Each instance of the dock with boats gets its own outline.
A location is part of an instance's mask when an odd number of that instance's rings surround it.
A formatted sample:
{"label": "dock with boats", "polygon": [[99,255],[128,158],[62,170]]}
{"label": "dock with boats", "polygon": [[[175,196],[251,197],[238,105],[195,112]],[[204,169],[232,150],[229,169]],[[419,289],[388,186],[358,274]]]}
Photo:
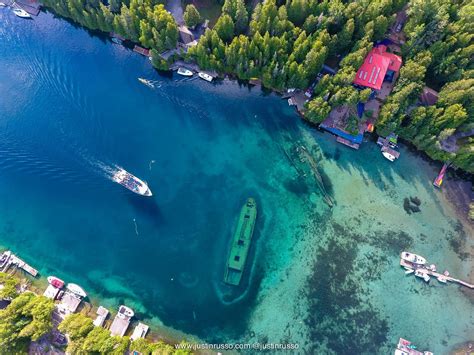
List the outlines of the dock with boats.
{"label": "dock with boats", "polygon": [[450,275],[448,271],[441,273],[437,272],[435,264],[428,265],[421,263],[410,261],[403,257],[404,251],[400,260],[400,265],[406,270],[406,274],[410,274],[413,273],[414,275],[423,279],[429,283],[430,277],[434,277],[441,283],[445,283],[449,282],[456,283],[462,286],[474,289],[474,284],[455,278]]}
{"label": "dock with boats", "polygon": [[21,269],[29,274],[34,277],[38,276],[38,271],[34,268],[15,255],[10,251],[4,251],[0,256],[0,271],[7,272],[11,268],[16,268]]}
{"label": "dock with boats", "polygon": [[128,329],[131,319],[134,315],[133,310],[128,307],[121,305],[119,308],[118,312],[113,321],[110,327],[110,331],[112,336],[118,336],[122,337]]}

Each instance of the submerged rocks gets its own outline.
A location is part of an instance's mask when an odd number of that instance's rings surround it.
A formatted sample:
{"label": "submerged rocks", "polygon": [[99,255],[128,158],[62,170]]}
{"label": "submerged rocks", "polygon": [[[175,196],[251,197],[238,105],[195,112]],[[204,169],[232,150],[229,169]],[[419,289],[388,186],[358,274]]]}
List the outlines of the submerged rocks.
{"label": "submerged rocks", "polygon": [[404,199],[403,207],[405,211],[409,214],[414,213],[421,212],[421,210],[419,206],[421,205],[421,200],[417,197],[412,197],[408,198],[408,197]]}

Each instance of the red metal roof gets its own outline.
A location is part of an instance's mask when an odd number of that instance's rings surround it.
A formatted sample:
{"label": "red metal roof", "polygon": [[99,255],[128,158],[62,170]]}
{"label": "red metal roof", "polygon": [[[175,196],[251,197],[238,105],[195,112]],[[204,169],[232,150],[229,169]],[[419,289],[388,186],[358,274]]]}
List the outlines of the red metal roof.
{"label": "red metal roof", "polygon": [[356,76],[353,83],[361,86],[368,87],[378,90],[382,87],[382,84],[386,74],[387,70],[398,72],[402,63],[402,59],[398,56],[394,54],[386,52],[386,46],[380,44],[380,46],[373,48],[366,57],[362,65],[357,72]]}

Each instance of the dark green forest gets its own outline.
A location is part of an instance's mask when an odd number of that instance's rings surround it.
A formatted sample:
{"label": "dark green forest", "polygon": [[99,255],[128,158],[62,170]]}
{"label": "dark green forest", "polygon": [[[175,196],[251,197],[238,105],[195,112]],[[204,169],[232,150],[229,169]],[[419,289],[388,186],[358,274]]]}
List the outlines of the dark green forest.
{"label": "dark green forest", "polygon": [[[305,89],[314,82],[324,63],[329,63],[338,70],[335,76],[324,75],[315,86],[312,100],[307,104],[305,116],[308,121],[318,125],[335,107],[366,101],[371,93],[368,89],[360,91],[351,85],[357,70],[376,41],[382,40],[395,20],[396,13],[405,8],[409,19],[404,27],[406,42],[402,47],[403,66],[394,90],[383,105],[375,127],[378,134],[384,136],[394,131],[434,159],[453,162],[455,166],[474,173],[474,68],[473,64],[474,44],[474,3],[468,0],[447,2],[442,0],[358,0],[352,1],[330,0],[267,0],[257,3],[254,8],[243,0],[223,0],[221,15],[213,28],[207,29],[195,47],[190,48],[184,59],[194,61],[202,68],[232,75],[240,79],[259,78],[265,87],[277,90],[292,88]],[[62,16],[70,18],[84,26],[106,32],[113,31],[152,50],[153,64],[161,70],[170,65],[158,56],[162,52],[176,47],[178,39],[178,28],[173,18],[157,0],[110,0],[108,6],[98,0],[44,0],[44,4]],[[417,104],[420,93],[425,85],[439,92],[439,99],[436,105],[427,107]],[[186,11],[185,21],[191,25],[197,24],[201,19],[197,10],[190,8]],[[449,149],[443,143],[448,141],[455,142]]]}

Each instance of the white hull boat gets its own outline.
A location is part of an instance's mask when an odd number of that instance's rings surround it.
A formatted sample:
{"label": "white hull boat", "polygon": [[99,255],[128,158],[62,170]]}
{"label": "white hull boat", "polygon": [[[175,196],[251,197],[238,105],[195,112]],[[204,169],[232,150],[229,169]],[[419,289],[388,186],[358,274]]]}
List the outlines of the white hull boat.
{"label": "white hull boat", "polygon": [[5,3],[1,2],[0,3],[0,7],[6,7],[7,5]]}
{"label": "white hull boat", "polygon": [[135,193],[144,196],[152,196],[152,193],[148,186],[145,182],[121,168],[114,174],[113,178],[113,182],[114,181]]}
{"label": "white hull boat", "polygon": [[426,270],[421,269],[417,269],[414,274],[418,277],[423,279],[425,282],[429,282],[430,278]]}
{"label": "white hull boat", "polygon": [[87,295],[83,289],[79,286],[77,284],[69,283],[66,287],[69,291],[83,298],[87,297]]}
{"label": "white hull boat", "polygon": [[178,67],[177,73],[180,75],[184,76],[189,77],[193,76],[193,72],[185,68],[181,67],[179,69]]}
{"label": "white hull boat", "polygon": [[410,253],[405,251],[401,253],[401,257],[402,259],[414,264],[424,265],[426,263],[426,259],[416,254]]}
{"label": "white hull boat", "polygon": [[19,8],[15,8],[14,10],[13,8],[13,13],[17,16],[21,18],[31,18],[30,14],[24,10]]}
{"label": "white hull boat", "polygon": [[121,305],[119,308],[118,315],[119,317],[124,318],[132,318],[134,315],[134,311],[130,308],[124,305]]}
{"label": "white hull boat", "polygon": [[395,161],[396,157],[389,153],[390,152],[383,151],[382,154],[385,158],[392,162]]}
{"label": "white hull boat", "polygon": [[200,72],[199,71],[198,75],[200,78],[209,82],[212,82],[213,78],[212,76],[206,73]]}
{"label": "white hull boat", "polygon": [[406,275],[411,274],[416,270],[412,269],[406,269],[405,273]]}
{"label": "white hull boat", "polygon": [[155,88],[155,87],[152,81],[147,79],[142,78],[138,78],[139,81],[145,85],[151,88]]}

